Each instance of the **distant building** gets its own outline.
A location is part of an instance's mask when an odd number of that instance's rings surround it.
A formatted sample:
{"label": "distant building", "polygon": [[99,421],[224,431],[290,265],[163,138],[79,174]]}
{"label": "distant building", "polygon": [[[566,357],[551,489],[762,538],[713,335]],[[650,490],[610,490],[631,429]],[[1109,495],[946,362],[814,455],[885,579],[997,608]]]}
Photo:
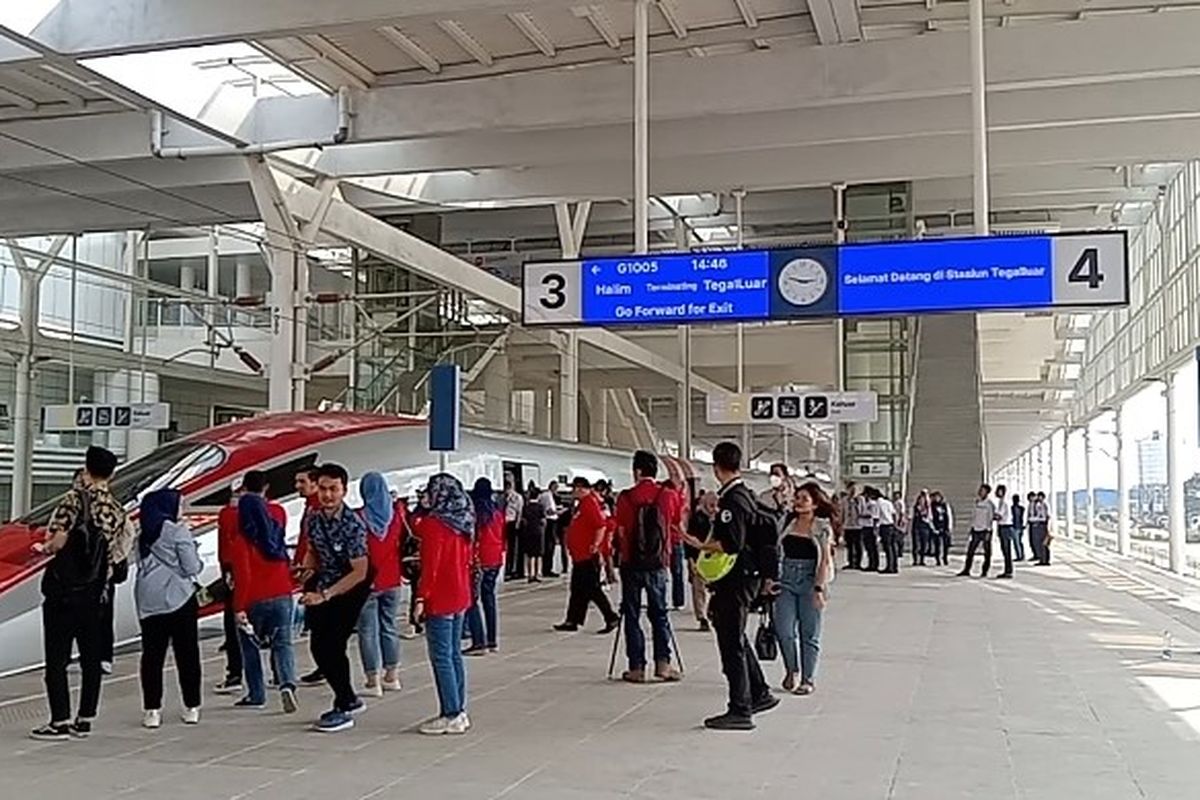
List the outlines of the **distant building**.
{"label": "distant building", "polygon": [[1137,481],[1130,498],[1134,500],[1134,510],[1140,519],[1150,514],[1165,513],[1166,504],[1167,462],[1166,440],[1160,432],[1155,431],[1149,437],[1137,440]]}

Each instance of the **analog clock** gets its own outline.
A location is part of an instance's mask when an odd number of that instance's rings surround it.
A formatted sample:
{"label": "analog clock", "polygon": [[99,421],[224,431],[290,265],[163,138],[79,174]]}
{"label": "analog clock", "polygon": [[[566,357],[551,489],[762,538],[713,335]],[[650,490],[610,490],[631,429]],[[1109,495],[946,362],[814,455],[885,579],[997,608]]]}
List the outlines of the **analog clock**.
{"label": "analog clock", "polygon": [[818,261],[808,258],[797,258],[785,264],[778,274],[778,290],[783,299],[794,306],[811,306],[825,295],[828,285],[828,277],[825,267]]}

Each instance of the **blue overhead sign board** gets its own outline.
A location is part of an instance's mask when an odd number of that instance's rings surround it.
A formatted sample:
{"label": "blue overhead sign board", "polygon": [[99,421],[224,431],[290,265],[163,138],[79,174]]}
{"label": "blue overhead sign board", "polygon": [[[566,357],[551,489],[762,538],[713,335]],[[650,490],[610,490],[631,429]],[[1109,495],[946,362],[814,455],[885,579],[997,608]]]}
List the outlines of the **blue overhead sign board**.
{"label": "blue overhead sign board", "polygon": [[827,317],[1114,306],[1128,304],[1127,242],[1124,231],[1098,233],[949,239],[784,249],[661,254],[525,264],[523,313],[525,325],[639,325],[783,320]]}

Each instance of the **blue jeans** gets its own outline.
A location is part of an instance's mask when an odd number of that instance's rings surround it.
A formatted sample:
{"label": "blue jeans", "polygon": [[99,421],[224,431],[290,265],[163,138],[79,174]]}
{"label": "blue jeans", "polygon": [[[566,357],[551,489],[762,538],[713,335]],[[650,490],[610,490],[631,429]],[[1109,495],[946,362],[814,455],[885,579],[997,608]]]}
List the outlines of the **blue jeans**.
{"label": "blue jeans", "polygon": [[644,634],[640,624],[642,596],[644,591],[647,598],[647,609],[652,631],[655,664],[669,663],[671,659],[671,634],[666,595],[667,570],[663,568],[655,571],[621,570],[622,603],[621,608],[629,669],[634,670],[644,669],[646,665]]}
{"label": "blue jeans", "polygon": [[1024,541],[1024,537],[1026,526],[1014,527],[1014,551],[1015,559],[1019,561],[1024,561],[1026,557]]}
{"label": "blue jeans", "polygon": [[395,588],[374,592],[369,596],[360,614],[357,626],[358,641],[362,665],[367,676],[377,675],[382,670],[393,670],[400,665],[400,642],[396,621],[399,605],[400,589]]}
{"label": "blue jeans", "polygon": [[466,678],[465,667],[460,645],[464,622],[464,615],[460,613],[454,615],[429,617],[425,622],[427,644],[438,696],[441,716],[447,718],[455,717],[466,710]]}
{"label": "blue jeans", "polygon": [[671,559],[671,572],[672,606],[678,609],[684,608],[686,601],[686,555],[683,543],[672,546]]}
{"label": "blue jeans", "polygon": [[259,641],[268,641],[272,667],[277,677],[280,688],[296,686],[296,667],[292,640],[294,604],[293,598],[289,595],[261,601],[251,606],[246,613],[255,633],[254,638],[239,629],[247,696],[253,703],[266,703],[266,693]]}
{"label": "blue jeans", "polygon": [[781,566],[781,592],[774,602],[774,621],[785,666],[789,674],[800,673],[802,681],[811,682],[815,677],[817,671],[822,619],[822,611],[816,607],[814,590],[817,561],[810,559],[784,559]]}
{"label": "blue jeans", "polygon": [[480,649],[485,647],[495,649],[498,643],[497,598],[496,590],[500,567],[478,569],[475,580],[474,595],[475,601],[468,610],[466,616],[466,624],[470,633],[473,648]]}

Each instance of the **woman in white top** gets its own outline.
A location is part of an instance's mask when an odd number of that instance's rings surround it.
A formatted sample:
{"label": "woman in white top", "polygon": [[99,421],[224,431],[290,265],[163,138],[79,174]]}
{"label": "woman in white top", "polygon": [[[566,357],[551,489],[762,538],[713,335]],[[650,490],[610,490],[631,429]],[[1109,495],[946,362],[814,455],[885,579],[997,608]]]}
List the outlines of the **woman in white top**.
{"label": "woman in white top", "polygon": [[811,694],[814,690],[819,656],[822,616],[827,600],[826,590],[833,575],[832,524],[835,509],[830,499],[814,481],[801,486],[794,496],[793,515],[781,539],[780,592],[774,603],[774,622],[787,674],[783,682],[783,690],[802,695]]}
{"label": "woman in white top", "polygon": [[143,725],[148,728],[159,728],[162,721],[163,670],[168,646],[172,648],[183,701],[182,721],[186,724],[198,724],[200,717],[201,693],[201,668],[198,633],[198,605],[195,595],[195,580],[203,570],[196,541],[188,527],[179,521],[181,495],[175,490],[158,490],[144,495],[139,511],[138,567],[135,588],[135,596],[142,636],[140,673],[144,712]]}

